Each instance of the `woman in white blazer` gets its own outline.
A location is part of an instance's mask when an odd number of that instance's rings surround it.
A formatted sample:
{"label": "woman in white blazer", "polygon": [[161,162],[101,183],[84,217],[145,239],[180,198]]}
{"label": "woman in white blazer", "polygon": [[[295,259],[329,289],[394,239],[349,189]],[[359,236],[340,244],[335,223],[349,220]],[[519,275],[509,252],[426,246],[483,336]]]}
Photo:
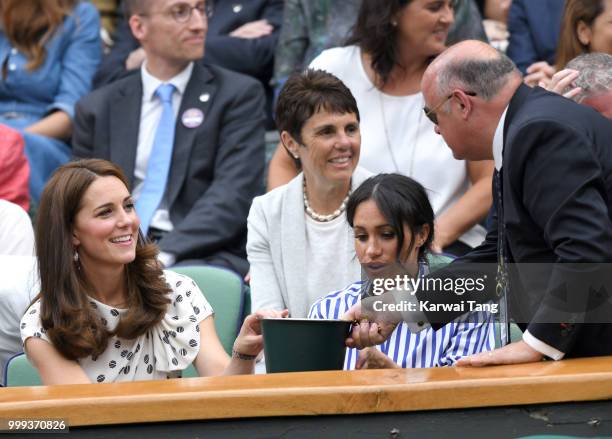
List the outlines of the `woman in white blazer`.
{"label": "woman in white blazer", "polygon": [[288,309],[292,317],[306,318],[310,306],[325,292],[339,290],[361,276],[360,265],[355,255],[352,231],[346,220],[345,209],[350,192],[372,174],[357,167],[360,149],[359,113],[356,102],[348,88],[333,75],[319,70],[308,70],[290,78],[280,92],[276,110],[276,121],[284,147],[301,167],[302,172],[287,184],[254,199],[249,215],[247,252],[250,265],[252,304],[253,309]]}

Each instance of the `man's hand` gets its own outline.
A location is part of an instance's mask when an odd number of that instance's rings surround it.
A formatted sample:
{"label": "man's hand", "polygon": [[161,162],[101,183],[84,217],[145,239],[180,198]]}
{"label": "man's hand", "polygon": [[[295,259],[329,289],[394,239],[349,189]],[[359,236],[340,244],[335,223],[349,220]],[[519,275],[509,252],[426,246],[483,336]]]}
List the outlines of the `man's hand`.
{"label": "man's hand", "polygon": [[[371,321],[369,316],[362,314],[362,308],[360,302],[349,309],[342,319],[355,322],[350,335],[346,340],[347,347],[355,347],[359,349],[380,344],[384,342],[391,334],[399,322]],[[371,317],[375,319],[377,317]]]}
{"label": "man's hand", "polygon": [[141,67],[146,58],[146,54],[143,48],[141,47],[136,49],[129,54],[125,62],[125,66],[127,70],[131,70],[136,69]]}
{"label": "man's hand", "polygon": [[519,341],[507,345],[502,348],[487,352],[482,352],[477,354],[462,358],[456,362],[456,366],[479,367],[497,365],[519,364],[524,363],[538,362],[542,360],[544,356],[540,352],[535,350],[523,341]]}
{"label": "man's hand", "polygon": [[359,352],[356,364],[356,369],[382,369],[399,368],[399,366],[389,357],[374,347],[370,347],[364,349]]}
{"label": "man's hand", "polygon": [[556,72],[555,68],[544,61],[540,61],[533,64],[527,68],[527,74],[523,80],[525,84],[532,87],[541,84],[547,87],[550,82],[552,77]]}
{"label": "man's hand", "polygon": [[546,88],[549,91],[560,94],[569,99],[572,99],[582,91],[581,87],[576,87],[572,84],[579,76],[580,72],[572,69],[564,69],[554,74],[550,82]]}
{"label": "man's hand", "polygon": [[229,36],[240,38],[249,39],[254,39],[269,35],[273,32],[274,28],[273,26],[269,24],[267,20],[264,19],[260,20],[249,22],[239,27],[230,33]]}

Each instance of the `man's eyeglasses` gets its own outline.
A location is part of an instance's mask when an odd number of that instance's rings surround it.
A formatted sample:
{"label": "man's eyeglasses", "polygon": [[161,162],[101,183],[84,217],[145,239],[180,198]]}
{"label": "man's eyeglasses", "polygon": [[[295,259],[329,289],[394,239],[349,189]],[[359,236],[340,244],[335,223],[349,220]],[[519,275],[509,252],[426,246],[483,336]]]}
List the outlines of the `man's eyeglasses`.
{"label": "man's eyeglasses", "polygon": [[194,6],[192,6],[188,3],[182,3],[184,2],[174,4],[168,11],[164,11],[147,14],[139,14],[144,16],[157,14],[161,14],[171,16],[177,23],[187,23],[192,17],[193,11],[197,10],[202,17],[210,18],[213,13],[213,4],[212,0],[204,2],[199,2]]}
{"label": "man's eyeglasses", "polygon": [[[438,120],[436,112],[440,107],[453,97],[453,93],[451,93],[443,100],[438,104],[431,109],[426,106],[422,108],[426,116],[434,125],[438,125]],[[469,96],[476,96],[478,95],[474,92],[465,91],[464,93]]]}

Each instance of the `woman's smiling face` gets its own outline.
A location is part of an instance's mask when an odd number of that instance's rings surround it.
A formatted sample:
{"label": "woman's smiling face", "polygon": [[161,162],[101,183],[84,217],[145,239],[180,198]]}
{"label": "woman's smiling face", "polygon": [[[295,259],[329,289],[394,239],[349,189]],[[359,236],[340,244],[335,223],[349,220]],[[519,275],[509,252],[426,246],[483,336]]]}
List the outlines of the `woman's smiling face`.
{"label": "woman's smiling face", "polygon": [[135,259],[136,247],[140,222],[136,214],[133,201],[129,192],[121,180],[112,176],[104,176],[96,179],[85,192],[81,201],[80,208],[75,217],[73,231],[73,244],[78,252],[81,265],[89,270],[95,270],[103,266],[120,266],[131,262]]}
{"label": "woman's smiling face", "polygon": [[449,30],[454,21],[453,1],[448,0],[413,0],[398,12],[397,21],[398,35],[400,46],[410,50],[414,53],[418,53],[424,56],[435,56],[442,52],[446,47],[446,41]]}
{"label": "woman's smiling face", "polygon": [[329,183],[341,181],[349,181],[359,160],[361,138],[358,119],[354,113],[332,113],[325,110],[320,110],[311,116],[304,124],[301,131],[302,145],[298,144],[294,139],[290,147],[292,153],[300,159],[307,181],[318,180],[323,180]]}

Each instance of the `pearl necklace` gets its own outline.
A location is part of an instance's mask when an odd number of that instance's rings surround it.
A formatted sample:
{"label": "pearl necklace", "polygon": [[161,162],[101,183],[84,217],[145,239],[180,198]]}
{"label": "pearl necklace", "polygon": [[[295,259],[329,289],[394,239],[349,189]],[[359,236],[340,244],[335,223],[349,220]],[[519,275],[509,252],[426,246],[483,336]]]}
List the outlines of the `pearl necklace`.
{"label": "pearl necklace", "polygon": [[350,188],[347,195],[342,202],[338,209],[335,210],[332,214],[326,215],[319,214],[312,209],[310,205],[307,196],[306,185],[306,181],[304,178],[303,185],[303,196],[304,206],[306,214],[314,220],[320,222],[329,222],[335,219],[341,215],[346,209],[349,197],[350,197],[351,192]]}

